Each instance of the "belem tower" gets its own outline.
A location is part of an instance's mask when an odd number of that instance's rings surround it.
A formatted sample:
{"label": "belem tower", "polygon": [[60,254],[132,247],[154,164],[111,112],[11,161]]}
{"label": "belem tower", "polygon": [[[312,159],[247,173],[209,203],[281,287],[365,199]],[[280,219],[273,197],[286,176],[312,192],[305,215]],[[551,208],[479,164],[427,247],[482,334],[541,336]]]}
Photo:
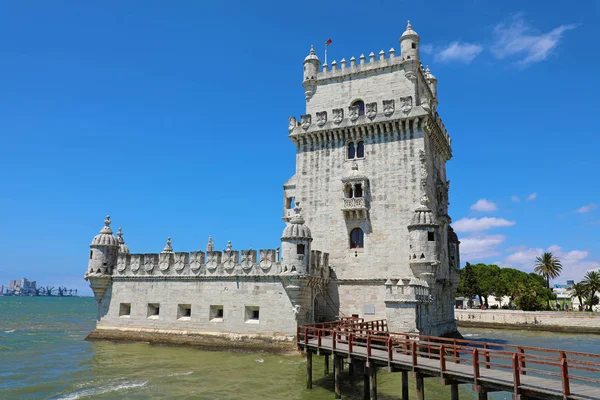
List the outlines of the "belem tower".
{"label": "belem tower", "polygon": [[283,219],[285,224],[279,249],[235,250],[229,242],[225,251],[216,251],[210,237],[205,251],[174,252],[170,237],[160,254],[131,254],[120,231],[114,237],[109,216],[99,234],[93,238],[86,276],[99,304],[96,332],[142,332],[146,334],[195,335],[230,338],[293,340],[299,325],[357,315],[366,319],[387,319],[389,331],[446,336],[455,332],[454,299],[459,277],[459,240],[450,225],[446,163],[451,157],[451,140],[438,114],[437,78],[420,64],[419,37],[409,24],[399,40],[400,52],[390,51],[322,65],[313,48],[303,62],[303,84],[307,110],[299,118],[289,117],[288,136],[296,148],[296,173],[283,186]]}

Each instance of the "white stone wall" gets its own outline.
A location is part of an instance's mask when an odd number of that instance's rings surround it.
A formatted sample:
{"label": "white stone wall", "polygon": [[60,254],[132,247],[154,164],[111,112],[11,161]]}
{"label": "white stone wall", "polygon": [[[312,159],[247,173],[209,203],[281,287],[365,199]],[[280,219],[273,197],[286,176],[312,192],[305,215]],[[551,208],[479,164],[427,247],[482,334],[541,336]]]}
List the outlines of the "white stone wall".
{"label": "white stone wall", "polygon": [[462,322],[488,324],[496,324],[548,327],[596,328],[600,332],[600,317],[586,312],[530,312],[518,310],[479,310],[475,309],[463,310],[458,309],[454,311],[459,324]]}
{"label": "white stone wall", "polygon": [[[98,327],[174,330],[201,333],[232,333],[268,336],[294,336],[296,332],[296,320],[292,305],[281,282],[274,279],[270,281],[218,280],[211,281],[147,280],[113,280],[112,288],[105,296],[102,302],[105,314],[98,323]],[[245,306],[259,306],[259,321],[246,322]],[[210,305],[222,305],[224,312],[223,320],[210,320]],[[191,304],[191,318],[178,319],[178,304]],[[160,303],[160,312],[158,318],[148,317],[148,303]],[[131,303],[131,316],[119,316],[120,303]]]}

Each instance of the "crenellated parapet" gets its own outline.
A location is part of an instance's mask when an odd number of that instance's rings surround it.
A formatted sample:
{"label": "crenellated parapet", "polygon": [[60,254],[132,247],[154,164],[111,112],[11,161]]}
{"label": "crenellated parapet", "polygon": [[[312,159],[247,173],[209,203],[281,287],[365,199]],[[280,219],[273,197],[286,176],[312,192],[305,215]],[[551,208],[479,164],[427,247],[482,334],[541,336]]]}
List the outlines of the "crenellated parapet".
{"label": "crenellated parapet", "polygon": [[206,253],[202,251],[190,252],[165,252],[158,254],[119,254],[116,268],[112,276],[165,277],[187,276],[191,277],[200,276],[210,277],[225,276],[271,275],[282,273],[281,263],[276,259],[280,249],[263,249],[258,252],[252,249],[239,251],[231,249],[223,251],[210,251]]}
{"label": "crenellated parapet", "polygon": [[411,278],[403,278],[398,280],[394,283],[393,279],[388,279],[385,284],[386,290],[386,303],[432,303],[433,299],[431,295],[431,291],[429,283],[426,280],[413,277]]}
{"label": "crenellated parapet", "polygon": [[449,135],[437,113],[433,115],[421,106],[413,106],[413,100],[412,96],[396,98],[365,104],[367,111],[364,115],[359,115],[354,111],[355,106],[351,106],[346,109],[341,108],[317,112],[315,118],[310,114],[302,115],[299,122],[294,116],[289,117],[288,133],[290,138],[297,146],[307,143],[313,143],[328,142],[334,140],[349,140],[354,138],[387,135],[392,136],[397,135],[399,139],[411,135],[420,130],[432,136],[434,142],[439,151],[449,160],[452,156],[451,139]]}

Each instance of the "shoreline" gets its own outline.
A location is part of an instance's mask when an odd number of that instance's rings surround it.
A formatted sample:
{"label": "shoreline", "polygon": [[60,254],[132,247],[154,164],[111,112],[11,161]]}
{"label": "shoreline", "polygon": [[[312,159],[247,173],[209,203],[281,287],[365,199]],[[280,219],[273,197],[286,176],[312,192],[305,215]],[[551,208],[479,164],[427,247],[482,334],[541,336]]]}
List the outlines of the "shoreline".
{"label": "shoreline", "polygon": [[175,346],[182,346],[211,351],[220,351],[224,350],[246,352],[261,352],[288,355],[295,355],[300,354],[295,340],[287,337],[280,338],[246,335],[224,335],[220,334],[164,331],[151,329],[147,330],[139,329],[132,330],[96,328],[87,335],[85,341],[106,341],[126,343],[131,342],[142,342],[152,345]]}
{"label": "shoreline", "polygon": [[581,312],[533,312],[517,310],[486,310],[470,309],[466,310],[456,309],[455,316],[458,327],[468,327],[513,330],[547,331],[565,333],[596,334],[600,334],[600,316]]}

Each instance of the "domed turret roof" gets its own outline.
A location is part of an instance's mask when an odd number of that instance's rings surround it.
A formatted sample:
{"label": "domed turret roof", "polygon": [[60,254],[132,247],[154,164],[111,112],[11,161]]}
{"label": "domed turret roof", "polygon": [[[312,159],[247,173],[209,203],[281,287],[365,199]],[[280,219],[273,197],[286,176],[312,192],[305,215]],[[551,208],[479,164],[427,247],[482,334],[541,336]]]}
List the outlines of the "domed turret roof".
{"label": "domed turret roof", "polygon": [[118,236],[119,250],[119,254],[130,254],[130,251],[124,240],[122,236],[123,236],[122,228],[119,228],[118,231]]}
{"label": "domed turret roof", "polygon": [[427,66],[425,71],[425,75],[426,79],[430,80],[434,80],[434,81],[438,80],[436,78],[431,72],[429,68],[429,66]]}
{"label": "domed turret roof", "polygon": [[110,227],[111,222],[110,219],[110,215],[107,215],[104,222],[104,226],[101,230],[100,233],[93,238],[91,245],[114,246],[119,246],[119,243],[117,239],[113,234],[112,230]]}
{"label": "domed turret roof", "polygon": [[298,202],[294,210],[296,213],[291,219],[289,224],[286,227],[281,238],[282,240],[287,239],[307,239],[312,240],[310,229],[305,225],[305,221],[300,214],[301,210]]}
{"label": "domed turret roof", "polygon": [[412,26],[409,19],[406,29],[404,32],[401,37],[401,40],[408,37],[416,37],[418,40],[419,36],[412,28]]}
{"label": "domed turret roof", "polygon": [[305,63],[312,60],[320,61],[319,59],[315,53],[314,46],[311,46],[311,49],[309,54],[305,59],[304,61]]}
{"label": "domed turret roof", "polygon": [[460,243],[460,242],[457,235],[454,230],[449,224],[448,226],[448,241],[451,243]]}
{"label": "domed turret roof", "polygon": [[421,199],[421,206],[417,208],[414,212],[411,225],[438,225],[432,212],[428,206],[429,200],[427,195],[423,195]]}

